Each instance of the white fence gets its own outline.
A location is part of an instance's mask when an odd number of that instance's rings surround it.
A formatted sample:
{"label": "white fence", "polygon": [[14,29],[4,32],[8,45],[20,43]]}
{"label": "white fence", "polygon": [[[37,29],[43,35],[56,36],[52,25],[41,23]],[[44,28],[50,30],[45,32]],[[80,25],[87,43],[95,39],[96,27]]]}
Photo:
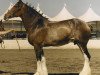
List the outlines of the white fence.
{"label": "white fence", "polygon": [[[20,46],[20,49],[33,49],[35,47],[31,46],[28,42],[27,40],[17,40],[17,41],[16,40],[4,40],[3,48],[5,46],[5,48],[4,49],[19,49],[19,46]],[[64,46],[60,46],[60,47],[45,47],[45,49],[78,49],[77,45],[74,45],[73,43],[69,43],[70,44],[64,45]],[[88,47],[89,49],[100,49],[100,40],[91,40],[88,42]],[[2,47],[0,46],[0,49],[2,49]],[[18,45],[20,45],[18,46]]]}

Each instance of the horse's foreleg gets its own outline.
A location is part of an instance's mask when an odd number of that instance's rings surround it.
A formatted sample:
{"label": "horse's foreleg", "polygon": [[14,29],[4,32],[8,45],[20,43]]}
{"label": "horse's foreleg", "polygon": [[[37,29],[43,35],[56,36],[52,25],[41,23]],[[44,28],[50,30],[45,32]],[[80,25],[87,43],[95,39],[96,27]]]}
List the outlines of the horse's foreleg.
{"label": "horse's foreleg", "polygon": [[77,43],[78,46],[82,52],[83,54],[84,52],[87,56],[90,61],[90,59],[91,57],[89,53],[86,45],[81,44]]}
{"label": "horse's foreleg", "polygon": [[37,72],[33,75],[48,75],[46,64],[46,59],[45,59],[43,50],[41,46],[36,46],[38,45],[34,46],[35,51],[37,60]]}
{"label": "horse's foreleg", "polygon": [[91,75],[91,74],[90,61],[89,63],[90,59],[90,54],[86,52],[89,52],[87,51],[87,47],[85,46],[81,46],[83,45],[78,44],[79,47],[82,52],[83,52],[85,61],[84,64],[84,66],[82,70],[79,75]]}

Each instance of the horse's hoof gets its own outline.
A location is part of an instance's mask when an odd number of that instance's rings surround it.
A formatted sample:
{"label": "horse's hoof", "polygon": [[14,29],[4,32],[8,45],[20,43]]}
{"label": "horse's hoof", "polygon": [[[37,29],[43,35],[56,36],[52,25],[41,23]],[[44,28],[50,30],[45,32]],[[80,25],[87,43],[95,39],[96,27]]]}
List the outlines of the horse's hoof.
{"label": "horse's hoof", "polygon": [[33,75],[48,75],[48,73],[42,73],[44,72],[41,73],[37,72]]}
{"label": "horse's hoof", "polygon": [[40,75],[37,71],[34,75]]}

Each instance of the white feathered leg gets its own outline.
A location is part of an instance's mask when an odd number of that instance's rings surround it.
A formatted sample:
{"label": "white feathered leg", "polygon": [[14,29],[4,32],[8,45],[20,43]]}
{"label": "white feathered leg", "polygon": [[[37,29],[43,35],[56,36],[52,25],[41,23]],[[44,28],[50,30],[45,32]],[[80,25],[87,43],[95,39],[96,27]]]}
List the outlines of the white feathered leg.
{"label": "white feathered leg", "polygon": [[45,57],[42,57],[41,64],[42,68],[41,66],[43,74],[44,75],[48,75],[48,73],[46,65],[46,61]]}
{"label": "white feathered leg", "polygon": [[37,61],[37,72],[33,75],[41,75],[42,70],[41,69],[41,62],[39,61]]}
{"label": "white feathered leg", "polygon": [[48,71],[47,70],[45,56],[44,58],[43,56],[41,61],[37,61],[37,72],[33,75],[48,75]]}
{"label": "white feathered leg", "polygon": [[91,71],[90,64],[89,60],[86,54],[84,54],[84,60],[85,58],[84,66],[82,70],[79,75],[91,75]]}

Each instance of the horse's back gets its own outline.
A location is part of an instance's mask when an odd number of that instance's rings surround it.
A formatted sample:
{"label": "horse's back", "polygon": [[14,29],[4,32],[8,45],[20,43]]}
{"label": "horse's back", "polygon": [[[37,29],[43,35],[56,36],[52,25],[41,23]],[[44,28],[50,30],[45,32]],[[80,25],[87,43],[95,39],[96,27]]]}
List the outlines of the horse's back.
{"label": "horse's back", "polygon": [[[56,35],[60,35],[59,37],[63,37],[64,38],[65,36],[67,36],[67,38],[69,38],[69,39],[74,38],[75,40],[78,40],[83,42],[83,41],[86,41],[87,42],[89,39],[91,34],[91,30],[88,24],[85,22],[79,19],[74,18],[74,19],[69,19],[69,20],[59,21],[59,22],[50,22],[49,25],[48,25],[50,28],[51,29],[50,32],[51,34],[53,35],[53,33],[56,33]],[[54,29],[54,31],[51,33],[52,30]],[[61,36],[60,34],[62,34]],[[58,38],[58,36],[56,36]],[[58,33],[58,32],[60,32]],[[57,33],[56,32],[57,32]],[[62,32],[62,33],[61,33]],[[50,36],[50,35],[49,35]]]}
{"label": "horse's back", "polygon": [[70,30],[74,29],[72,30],[77,30],[82,31],[91,32],[91,30],[88,24],[85,22],[79,19],[75,18],[72,19],[60,21],[55,22],[57,21],[54,22],[50,22],[49,21],[48,26],[53,28],[62,27],[66,27],[72,29]]}

